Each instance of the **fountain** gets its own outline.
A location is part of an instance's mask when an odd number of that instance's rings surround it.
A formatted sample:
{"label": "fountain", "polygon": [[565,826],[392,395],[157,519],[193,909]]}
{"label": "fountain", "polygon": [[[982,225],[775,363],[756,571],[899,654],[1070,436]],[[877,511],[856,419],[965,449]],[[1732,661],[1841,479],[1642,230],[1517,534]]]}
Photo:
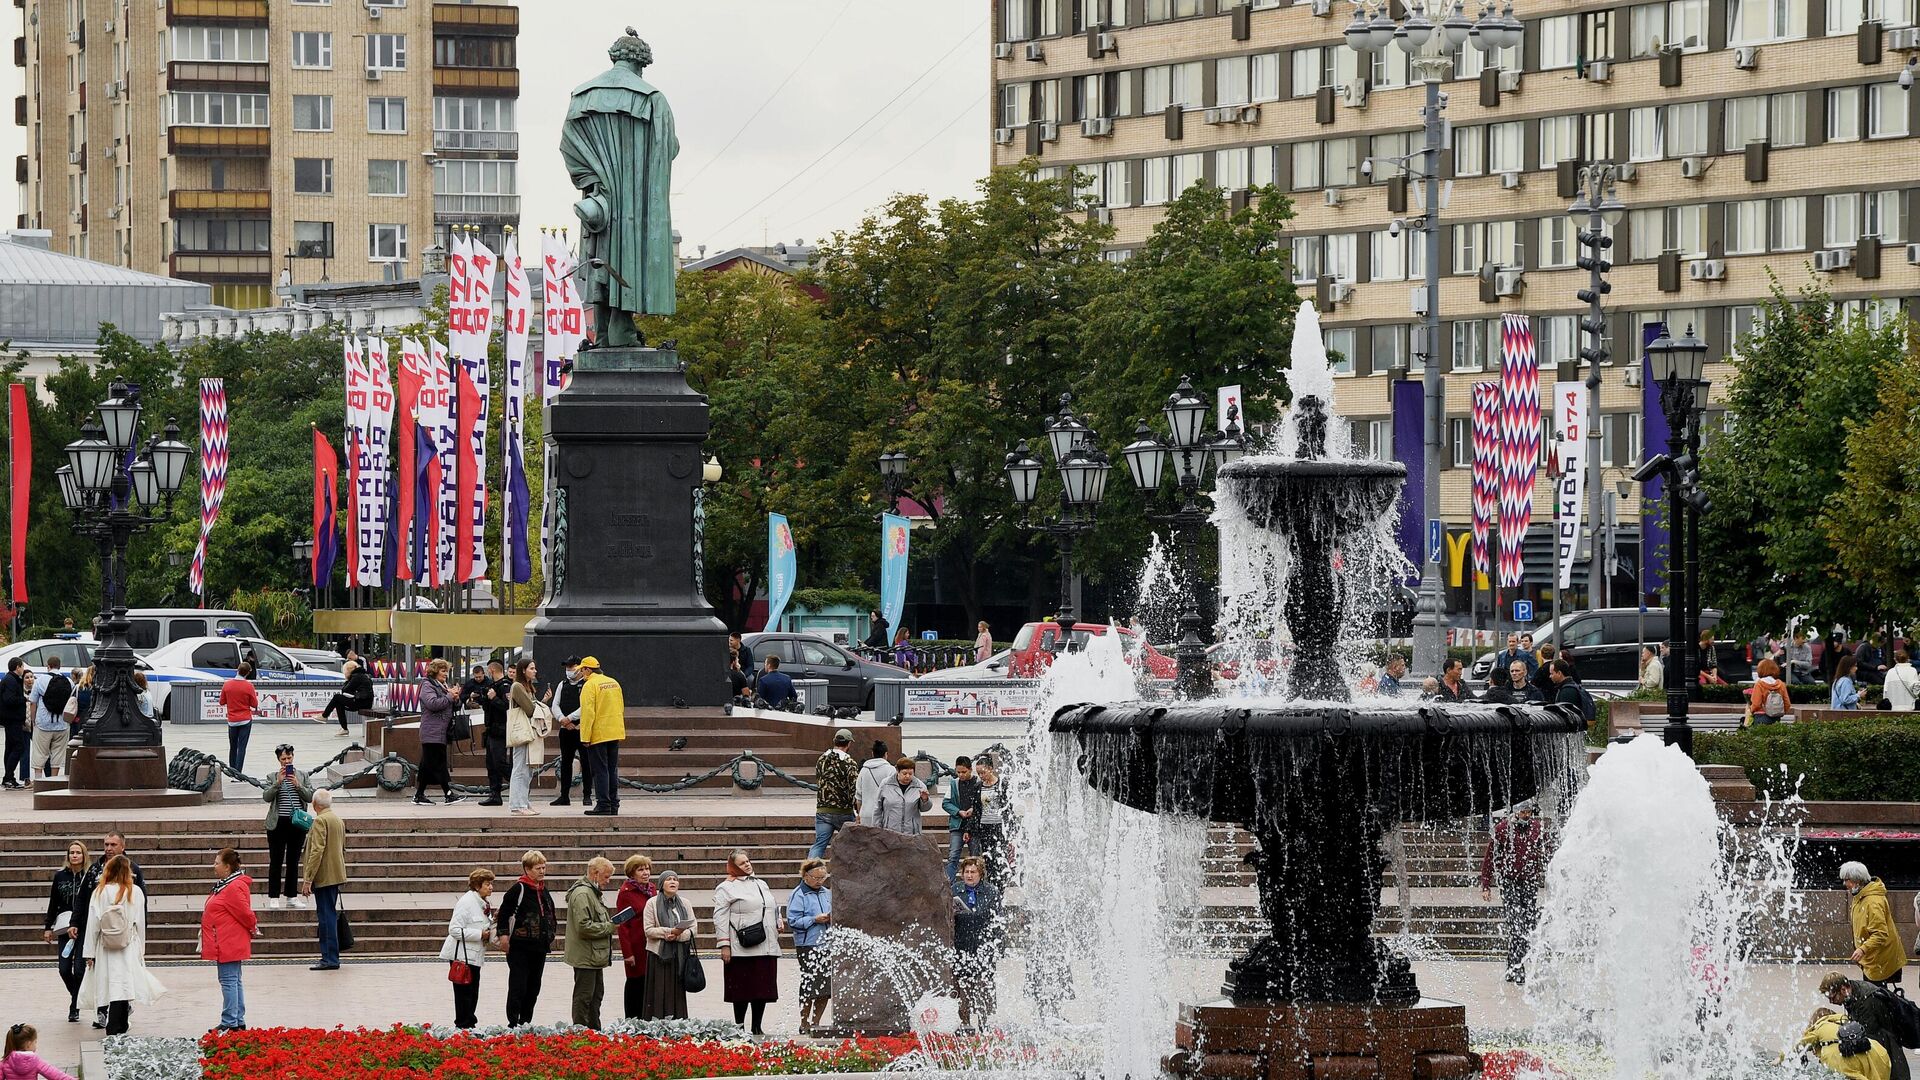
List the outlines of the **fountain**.
{"label": "fountain", "polygon": [[[1449,821],[1521,801],[1544,789],[1570,785],[1578,767],[1580,717],[1572,708],[1409,704],[1383,699],[1353,702],[1338,659],[1349,597],[1342,585],[1343,552],[1375,541],[1405,477],[1403,464],[1329,458],[1326,401],[1312,394],[1297,400],[1282,456],[1249,457],[1220,470],[1221,502],[1276,538],[1288,579],[1280,614],[1294,644],[1287,699],[1072,705],[1055,712],[1050,729],[1077,744],[1079,770],[1090,787],[1121,804],[1148,812],[1237,824],[1258,838],[1253,863],[1267,935],[1228,967],[1223,1001],[1183,1007],[1168,1068],[1200,1076],[1285,1078],[1467,1076],[1476,1070],[1461,1005],[1422,998],[1410,966],[1371,937],[1382,881],[1381,834],[1402,822]],[[1307,315],[1297,333],[1318,339],[1317,322]]]}

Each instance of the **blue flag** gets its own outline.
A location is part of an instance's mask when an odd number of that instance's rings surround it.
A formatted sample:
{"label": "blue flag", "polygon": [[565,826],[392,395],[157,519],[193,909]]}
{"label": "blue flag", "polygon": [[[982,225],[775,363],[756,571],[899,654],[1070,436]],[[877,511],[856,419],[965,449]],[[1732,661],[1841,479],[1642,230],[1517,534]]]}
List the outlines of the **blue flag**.
{"label": "blue flag", "polygon": [[881,519],[882,533],[880,602],[882,618],[897,632],[901,630],[908,570],[910,543],[910,522],[906,517],[885,513]]}
{"label": "blue flag", "polygon": [[788,521],[783,514],[769,514],[769,556],[768,613],[764,629],[769,632],[777,631],[794,589],[797,572],[795,545]]}

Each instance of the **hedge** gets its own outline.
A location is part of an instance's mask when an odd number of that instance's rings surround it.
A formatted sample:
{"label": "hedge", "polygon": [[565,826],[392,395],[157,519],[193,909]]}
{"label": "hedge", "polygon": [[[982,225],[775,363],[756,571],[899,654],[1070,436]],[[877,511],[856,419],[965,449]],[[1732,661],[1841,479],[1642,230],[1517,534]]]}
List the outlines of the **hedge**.
{"label": "hedge", "polygon": [[850,607],[865,612],[879,608],[880,600],[878,592],[856,588],[804,588],[795,590],[790,598],[791,607],[817,612],[836,606]]}
{"label": "hedge", "polygon": [[1696,733],[1694,754],[1699,763],[1740,766],[1757,788],[1778,798],[1793,794],[1798,779],[1798,794],[1808,799],[1828,801],[1920,801],[1920,770],[1912,766],[1920,757],[1920,714],[1878,715],[1868,713],[1857,719],[1766,725],[1739,732]]}

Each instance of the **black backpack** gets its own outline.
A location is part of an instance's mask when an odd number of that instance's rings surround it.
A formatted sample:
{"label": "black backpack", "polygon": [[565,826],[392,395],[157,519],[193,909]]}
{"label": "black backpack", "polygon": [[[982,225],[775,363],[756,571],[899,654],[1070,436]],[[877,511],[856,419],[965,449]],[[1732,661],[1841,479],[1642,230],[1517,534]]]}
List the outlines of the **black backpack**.
{"label": "black backpack", "polygon": [[1839,1053],[1846,1058],[1870,1052],[1871,1041],[1863,1026],[1858,1021],[1847,1021],[1838,1028],[1836,1042]]}
{"label": "black backpack", "polygon": [[62,675],[54,674],[48,676],[49,680],[42,696],[43,705],[54,718],[61,717],[73,693],[72,682]]}
{"label": "black backpack", "polygon": [[1920,1007],[1903,995],[1882,987],[1874,986],[1871,992],[1889,1017],[1891,1032],[1902,1046],[1909,1048],[1920,1048]]}

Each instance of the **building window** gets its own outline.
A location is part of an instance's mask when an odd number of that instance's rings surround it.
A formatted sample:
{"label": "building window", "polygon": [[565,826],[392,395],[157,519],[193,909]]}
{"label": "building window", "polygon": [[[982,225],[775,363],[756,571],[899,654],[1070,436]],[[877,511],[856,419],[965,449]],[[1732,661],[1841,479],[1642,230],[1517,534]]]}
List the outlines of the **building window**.
{"label": "building window", "polygon": [[1374,89],[1392,89],[1407,86],[1411,76],[1411,56],[1403,50],[1396,48],[1382,49],[1372,55],[1369,66],[1369,81]]}
{"label": "building window", "polygon": [[332,159],[306,158],[294,158],[294,191],[299,194],[330,195],[334,189]]}
{"label": "building window", "polygon": [[1190,153],[1177,155],[1172,158],[1172,194],[1175,198],[1180,194],[1204,179],[1204,153]]}
{"label": "building window", "polygon": [[1297,284],[1309,284],[1314,282],[1321,273],[1322,238],[1317,236],[1297,236],[1291,240],[1291,252],[1292,280]]}
{"label": "building window", "polygon": [[1552,269],[1573,267],[1576,259],[1576,229],[1571,219],[1563,214],[1540,219],[1537,265],[1541,269]]}
{"label": "building window", "polygon": [[1539,25],[1540,51],[1539,63],[1541,71],[1575,67],[1579,60],[1579,16],[1564,15],[1540,19]]}
{"label": "building window", "polygon": [[1521,46],[1516,44],[1494,54],[1484,53],[1475,47],[1465,46],[1453,52],[1455,77],[1459,79],[1476,79],[1484,69],[1491,68],[1513,71],[1522,71],[1523,59]]}
{"label": "building window", "polygon": [[304,258],[332,258],[334,250],[333,231],[333,221],[295,221],[294,233],[296,256]]}
{"label": "building window", "polygon": [[1291,145],[1291,159],[1290,188],[1295,191],[1309,190],[1320,187],[1322,183],[1321,160],[1321,144],[1317,142],[1299,142]]}
{"label": "building window", "polygon": [[333,98],[328,95],[293,95],[293,129],[297,131],[331,131],[333,127]]}
{"label": "building window", "polygon": [[406,133],[406,99],[402,97],[375,97],[368,99],[368,131],[374,133]]}
{"label": "building window", "polygon": [[1710,146],[1708,133],[1709,107],[1707,101],[1669,105],[1666,110],[1666,129],[1668,156],[1675,157],[1707,154]]}
{"label": "building window", "polygon": [[1004,84],[1000,89],[1001,107],[1001,127],[1011,129],[1023,128],[1029,121],[1031,98],[1031,84],[1027,83]]}
{"label": "building window", "polygon": [[476,214],[500,216],[518,213],[517,163],[513,161],[479,160],[439,160],[434,165],[434,182],[436,213],[449,215]]}
{"label": "building window", "polygon": [[1169,201],[1171,159],[1166,157],[1147,158],[1143,163],[1143,173],[1141,205],[1146,206],[1162,205]]}
{"label": "building window", "polygon": [[1249,56],[1221,58],[1215,61],[1215,76],[1216,90],[1214,103],[1221,106],[1247,104],[1251,99]]}
{"label": "building window", "polygon": [[1170,19],[1196,16],[1201,13],[1200,0],[1147,0],[1145,13],[1147,21],[1161,21]]}
{"label": "building window", "polygon": [[1756,44],[1802,38],[1806,36],[1806,5],[1796,0],[1728,0],[1728,45],[1733,46]]}
{"label": "building window", "polygon": [[1494,325],[1493,320],[1461,320],[1451,323],[1453,344],[1451,370],[1458,372],[1475,372],[1485,370],[1487,358],[1490,354],[1489,344]]}
{"label": "building window", "polygon": [[370,224],[369,229],[369,260],[376,262],[404,262],[408,257],[407,224]]}
{"label": "building window", "polygon": [[402,160],[376,160],[368,160],[368,194],[378,196],[404,196],[408,193],[407,188],[406,162]]}
{"label": "building window", "polygon": [[1357,138],[1327,139],[1324,144],[1325,160],[1324,184],[1329,187],[1348,187],[1358,183],[1359,177],[1360,144]]}
{"label": "building window", "polygon": [[174,92],[169,95],[169,125],[265,127],[269,124],[268,96],[264,94],[246,94],[191,92]]}
{"label": "building window", "polygon": [[1371,179],[1373,183],[1384,183],[1389,180],[1407,174],[1406,161],[1413,149],[1411,145],[1412,133],[1404,131],[1371,136],[1369,155],[1372,161],[1373,170]]}
{"label": "building window", "polygon": [[263,219],[229,220],[196,218],[183,218],[175,221],[175,250],[181,252],[251,254],[271,251],[271,221]]}
{"label": "building window", "polygon": [[1060,101],[1060,83],[1056,80],[1044,80],[1034,84],[1038,99],[1034,102],[1036,113],[1033,119],[1045,123],[1057,123],[1061,120]]}
{"label": "building window", "polygon": [[1460,224],[1453,226],[1453,273],[1464,276],[1477,274],[1484,262],[1483,235],[1481,224]]}
{"label": "building window", "polygon": [[1881,242],[1889,244],[1903,242],[1904,236],[1901,191],[1881,191],[1862,193],[1863,218],[1862,223],[1862,235],[1877,237]]}
{"label": "building window", "polygon": [[1825,196],[1823,202],[1823,245],[1829,248],[1853,246],[1860,237],[1860,193],[1844,193]]}
{"label": "building window", "polygon": [[[1039,32],[1041,36],[1056,36],[1066,32],[1068,17],[1066,0],[1039,0]],[[509,42],[513,39],[503,39]]]}
{"label": "building window", "polygon": [[1343,45],[1300,48],[1294,51],[1291,84],[1293,97],[1313,97],[1322,86],[1340,88],[1359,80],[1359,57],[1353,50]]}
{"label": "building window", "polygon": [[1586,13],[1582,16],[1582,46],[1581,53],[1584,61],[1611,60],[1614,54],[1614,35],[1612,21],[1614,13],[1610,8]]}
{"label": "building window", "polygon": [[1806,200],[1803,196],[1770,199],[1772,250],[1777,251],[1798,251],[1807,249],[1806,228],[1807,217]]}
{"label": "building window", "polygon": [[1488,171],[1492,173],[1525,172],[1524,147],[1525,121],[1513,121],[1492,124],[1487,127],[1488,157]]}
{"label": "building window", "polygon": [[1740,152],[1748,143],[1766,140],[1768,103],[1765,95],[1729,99],[1726,103],[1723,149],[1728,152]]}
{"label": "building window", "polygon": [[1003,0],[1001,7],[1002,17],[1002,41],[1022,41],[1032,36],[1033,20],[1033,0]]}
{"label": "building window", "polygon": [[1103,174],[1102,193],[1106,206],[1115,208],[1132,207],[1131,163],[1126,161],[1111,161],[1103,163],[1099,166]]}
{"label": "building window", "polygon": [[1354,373],[1357,336],[1355,329],[1349,328],[1328,329],[1323,336],[1328,355],[1330,372],[1337,377],[1351,377]]}
{"label": "building window", "polygon": [[1828,36],[1837,36],[1855,33],[1862,21],[1876,21],[1888,28],[1911,26],[1914,20],[1914,0],[1826,0],[1826,23]]}
{"label": "building window", "polygon": [[1569,315],[1535,317],[1532,323],[1535,334],[1537,359],[1544,369],[1563,362],[1574,361],[1578,357],[1579,343],[1578,330],[1576,317]]}
{"label": "building window", "polygon": [[170,27],[169,33],[169,59],[176,61],[264,63],[268,61],[269,31],[264,28],[226,28],[196,25]]}
{"label": "building window", "polygon": [[1408,272],[1408,231],[1403,231],[1397,236],[1383,230],[1371,232],[1370,275],[1371,281],[1382,282],[1401,281],[1406,280]]}
{"label": "building window", "polygon": [[1367,452],[1377,460],[1384,461],[1393,460],[1393,425],[1390,419],[1384,420],[1372,420],[1367,422]]}
{"label": "building window", "polygon": [[1250,172],[1251,185],[1258,187],[1275,186],[1278,181],[1278,171],[1279,157],[1284,147],[1269,145],[1251,147]]}
{"label": "building window", "polygon": [[1448,440],[1451,466],[1455,468],[1470,468],[1473,464],[1474,452],[1469,418],[1454,417],[1448,419]]}
{"label": "building window", "polygon": [[1775,147],[1797,147],[1806,145],[1807,98],[1804,91],[1773,94],[1769,96],[1769,143]]}
{"label": "building window", "polygon": [[1707,0],[1671,0],[1671,2],[1642,4],[1630,8],[1630,59],[1655,57],[1663,46],[1679,44],[1683,53],[1704,51],[1708,44],[1705,28],[1707,17]]}
{"label": "building window", "polygon": [[1724,207],[1724,248],[1727,255],[1763,254],[1767,249],[1767,202],[1763,198],[1726,203]]}
{"label": "building window", "polygon": [[1857,141],[1861,137],[1862,91],[1860,86],[1831,87],[1827,91],[1827,112],[1826,141],[1831,142]]}
{"label": "building window", "polygon": [[1879,83],[1867,86],[1868,124],[1868,137],[1877,139],[1907,136],[1909,129],[1907,92],[1901,89],[1897,83]]}
{"label": "building window", "polygon": [[1743,352],[1742,347],[1749,338],[1762,332],[1765,324],[1765,307],[1761,305],[1735,305],[1727,308],[1729,352],[1737,357]]}
{"label": "building window", "polygon": [[1553,169],[1562,161],[1577,160],[1582,157],[1578,148],[1579,126],[1579,116],[1575,115],[1544,117],[1540,122],[1540,138],[1539,167],[1543,169]]}
{"label": "building window", "polygon": [[292,36],[292,65],[297,68],[330,69],[332,65],[332,34],[328,32],[295,32]]}
{"label": "building window", "polygon": [[1249,185],[1249,168],[1250,152],[1247,147],[1214,151],[1214,186],[1227,191],[1245,190]]}
{"label": "building window", "polygon": [[510,69],[517,65],[516,39],[509,37],[483,37],[437,36],[433,38],[433,59],[435,66],[442,67],[488,69]]}
{"label": "building window", "polygon": [[1482,125],[1455,127],[1453,132],[1454,175],[1462,177],[1482,175],[1485,171],[1486,155],[1486,127]]}
{"label": "building window", "polygon": [[406,70],[406,36],[402,34],[371,34],[366,37],[366,67],[370,70]]}
{"label": "building window", "polygon": [[1408,326],[1404,324],[1373,326],[1370,331],[1370,373],[1375,374],[1388,374],[1405,371],[1410,360],[1408,348]]}
{"label": "building window", "polygon": [[1336,281],[1350,284],[1355,281],[1357,274],[1357,251],[1359,234],[1353,233],[1327,235],[1323,240],[1323,261],[1322,272]]}
{"label": "building window", "polygon": [[515,151],[518,145],[515,117],[515,99],[488,97],[438,97],[433,98],[435,148],[452,149]]}
{"label": "building window", "polygon": [[1143,102],[1145,113],[1162,112],[1174,104],[1193,109],[1202,103],[1203,83],[1203,70],[1200,61],[1145,68],[1143,76]]}

